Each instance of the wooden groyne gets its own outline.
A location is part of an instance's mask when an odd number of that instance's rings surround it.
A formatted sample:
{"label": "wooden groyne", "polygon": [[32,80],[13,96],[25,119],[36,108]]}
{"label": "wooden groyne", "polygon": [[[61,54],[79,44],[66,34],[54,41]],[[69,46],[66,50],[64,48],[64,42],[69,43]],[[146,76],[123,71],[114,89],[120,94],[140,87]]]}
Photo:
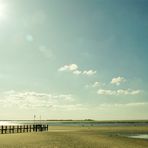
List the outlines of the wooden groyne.
{"label": "wooden groyne", "polygon": [[36,124],[34,125],[10,125],[0,126],[0,134],[5,134],[20,133],[35,132],[39,132],[48,131],[48,125]]}

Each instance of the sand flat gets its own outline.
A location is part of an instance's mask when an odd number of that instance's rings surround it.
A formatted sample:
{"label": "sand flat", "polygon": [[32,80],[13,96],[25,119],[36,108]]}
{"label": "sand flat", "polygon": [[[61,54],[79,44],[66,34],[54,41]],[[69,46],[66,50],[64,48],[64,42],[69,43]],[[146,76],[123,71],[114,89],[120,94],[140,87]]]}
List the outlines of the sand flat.
{"label": "sand flat", "polygon": [[118,136],[118,134],[139,133],[144,133],[148,132],[148,127],[49,127],[49,131],[48,132],[28,133],[8,134],[0,135],[0,148],[147,148],[148,146],[148,141],[144,139],[133,139],[131,138]]}

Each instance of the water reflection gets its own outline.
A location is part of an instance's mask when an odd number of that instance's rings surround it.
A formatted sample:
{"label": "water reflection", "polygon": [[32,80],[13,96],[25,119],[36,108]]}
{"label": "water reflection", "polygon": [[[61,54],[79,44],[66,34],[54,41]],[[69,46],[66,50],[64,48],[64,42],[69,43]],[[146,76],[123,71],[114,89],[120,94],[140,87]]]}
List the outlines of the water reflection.
{"label": "water reflection", "polygon": [[138,135],[127,136],[130,138],[134,138],[143,139],[148,139],[148,134],[140,134]]}
{"label": "water reflection", "polygon": [[18,124],[12,121],[0,121],[0,126],[3,125],[16,125]]}

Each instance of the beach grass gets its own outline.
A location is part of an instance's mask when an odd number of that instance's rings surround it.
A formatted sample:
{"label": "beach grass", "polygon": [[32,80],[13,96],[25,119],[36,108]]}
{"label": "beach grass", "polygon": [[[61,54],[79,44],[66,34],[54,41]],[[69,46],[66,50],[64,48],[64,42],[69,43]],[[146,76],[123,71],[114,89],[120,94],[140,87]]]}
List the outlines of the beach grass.
{"label": "beach grass", "polygon": [[148,126],[142,127],[137,126],[129,127],[76,127],[64,127],[50,126],[48,132],[29,133],[7,134],[0,135],[0,148],[148,148],[148,140],[144,139],[136,139],[128,138],[123,135],[134,134],[139,134],[148,133]]}

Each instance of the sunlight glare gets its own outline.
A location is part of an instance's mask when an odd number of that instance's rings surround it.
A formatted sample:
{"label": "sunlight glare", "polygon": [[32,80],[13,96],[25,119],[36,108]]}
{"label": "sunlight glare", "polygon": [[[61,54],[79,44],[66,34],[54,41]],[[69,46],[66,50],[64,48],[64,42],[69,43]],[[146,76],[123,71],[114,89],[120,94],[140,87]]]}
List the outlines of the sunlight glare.
{"label": "sunlight glare", "polygon": [[0,2],[0,20],[7,18],[6,17],[6,5],[4,3]]}

